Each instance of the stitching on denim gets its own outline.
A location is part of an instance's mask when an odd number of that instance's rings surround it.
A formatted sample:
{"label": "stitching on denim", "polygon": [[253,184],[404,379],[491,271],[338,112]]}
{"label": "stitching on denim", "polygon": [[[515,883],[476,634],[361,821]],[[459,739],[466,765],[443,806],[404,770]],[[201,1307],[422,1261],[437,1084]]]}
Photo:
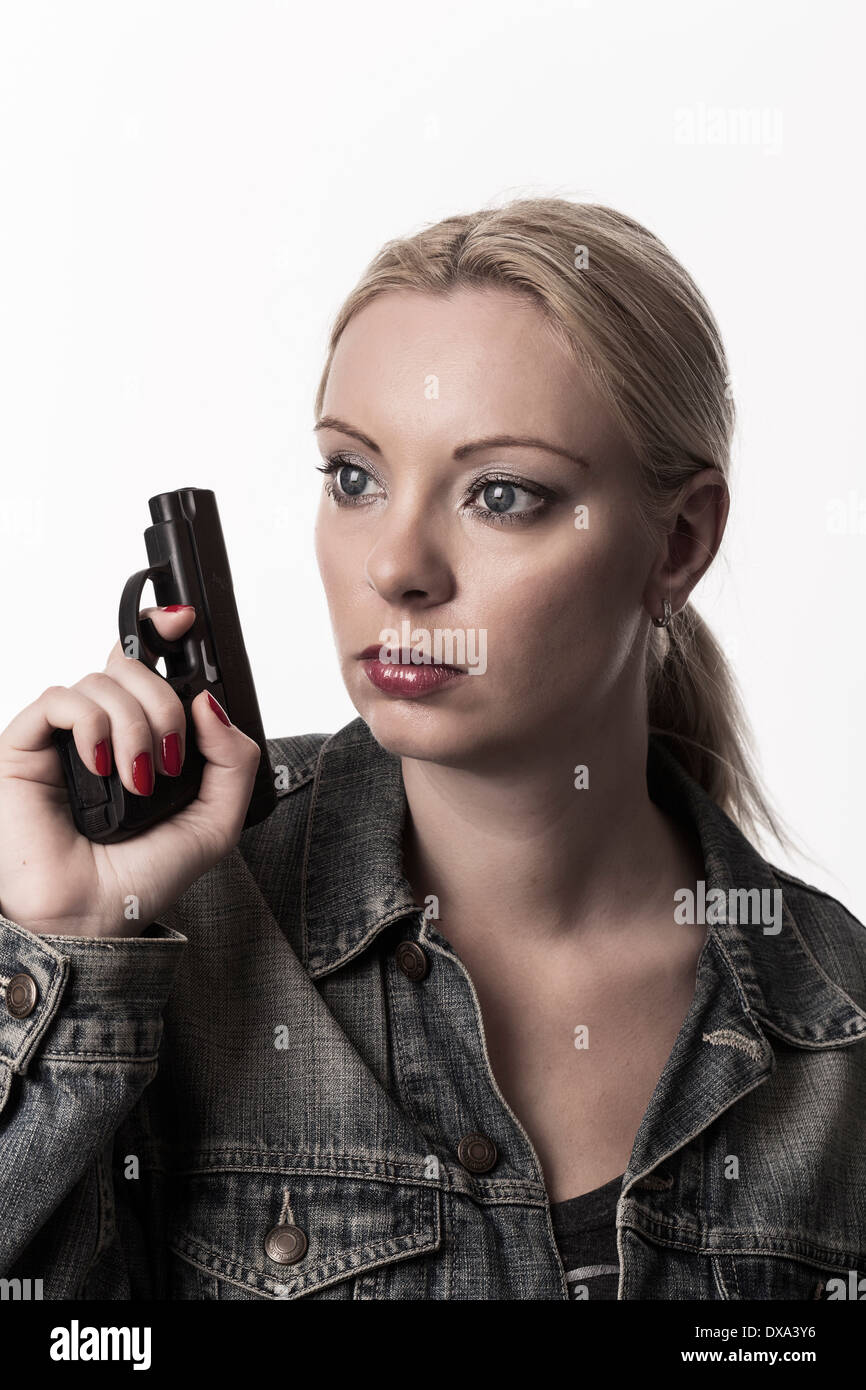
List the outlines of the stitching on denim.
{"label": "stitching on denim", "polygon": [[327,741],[318,749],[310,796],[301,869],[300,930],[301,959],[305,968],[309,969],[309,955],[307,917],[307,885],[309,862],[312,840],[313,825],[319,788],[321,781],[324,756],[324,750],[327,746]]}
{"label": "stitching on denim", "polygon": [[797,1047],[814,1051],[822,1051],[837,1050],[856,1042],[862,1042],[866,1036],[866,1030],[852,1032],[840,1038],[833,1037],[829,1038],[807,1039],[801,1033],[791,1034],[773,1020],[761,1017],[761,1022],[770,1032]]}
{"label": "stitching on denim", "polygon": [[[405,1099],[406,1108],[419,1133],[426,1143],[429,1137],[420,1117],[416,1112],[412,1090],[409,1085],[403,1063],[403,1037],[401,1029],[399,1004],[393,1009],[391,1002],[391,991],[396,981],[396,987],[401,989],[401,983],[410,984],[398,969],[393,957],[393,953],[388,952],[386,959],[385,1020],[392,1025],[394,1040],[393,1054],[395,1062],[395,1070],[399,1075],[400,1088]],[[429,1143],[426,1152],[432,1152]],[[395,980],[399,973],[400,981]],[[448,1166],[440,1163],[440,1171],[443,1166]]]}
{"label": "stitching on denim", "polygon": [[486,1084],[494,1099],[500,1103],[510,1117],[515,1127],[523,1137],[531,1158],[534,1159],[540,1181],[520,1179],[524,1182],[530,1181],[535,1185],[540,1185],[547,1195],[542,1165],[534,1145],[527,1131],[501,1090],[495,1076],[488,1050],[486,1034],[480,1000],[470,974],[464,963],[456,955],[452,957],[435,942],[426,936],[426,921],[422,916],[421,925],[421,933],[432,949],[445,959],[452,959],[463,975],[467,983],[474,1008],[477,1027],[477,1035],[481,1044],[482,1056],[487,1070]]}
{"label": "stitching on denim", "polygon": [[644,1187],[654,1190],[667,1190],[673,1187],[674,1183],[673,1177],[669,1175],[664,1175],[652,1172],[639,1179],[634,1185],[635,1188]]}
{"label": "stitching on denim", "polygon": [[299,769],[289,769],[290,780],[288,786],[277,789],[276,793],[278,800],[284,799],[307,783],[315,774],[316,761],[312,760]]}
{"label": "stitching on denim", "polygon": [[[711,1246],[704,1244],[704,1235],[692,1226],[682,1225],[681,1234],[693,1234],[699,1243],[687,1243],[668,1234],[672,1229],[668,1223],[655,1220],[652,1212],[632,1199],[628,1199],[625,1214],[626,1218],[632,1214],[631,1207],[649,1218],[646,1226],[632,1219],[623,1221],[623,1228],[672,1248],[707,1256],[720,1255],[739,1256],[747,1258],[773,1258],[786,1259],[796,1262],[823,1265],[833,1271],[857,1266],[858,1256],[850,1251],[830,1250],[803,1242],[786,1241],[782,1248],[772,1249],[772,1238],[757,1246]],[[754,1241],[756,1232],[751,1229],[724,1231],[726,1238],[741,1236]]]}
{"label": "stitching on denim", "polygon": [[296,1225],[297,1223],[291,1205],[290,1196],[290,1192],[288,1188],[283,1188],[284,1199],[283,1204],[277,1224],[287,1224]]}
{"label": "stitching on denim", "polygon": [[[180,1175],[219,1175],[229,1170],[247,1174],[281,1173],[285,1178],[291,1175],[352,1177],[374,1181],[403,1181],[426,1187],[438,1187],[437,1181],[423,1177],[423,1159],[396,1160],[378,1151],[372,1156],[360,1150],[346,1150],[336,1154],[300,1153],[294,1149],[290,1154],[279,1151],[262,1153],[234,1148],[222,1149],[212,1148],[197,1156],[197,1161],[188,1163],[186,1154],[172,1169]],[[364,1164],[364,1168],[351,1168],[352,1161]]]}
{"label": "stitching on denim", "polygon": [[158,1057],[158,1052],[144,1055],[140,1054],[118,1053],[79,1050],[74,1052],[56,1051],[47,1051],[42,1054],[42,1060],[55,1062],[70,1063],[85,1061],[103,1062],[117,1064],[150,1064],[156,1061]]}
{"label": "stitching on denim", "polygon": [[[366,1277],[370,1269],[377,1271],[384,1266],[404,1259],[408,1256],[436,1253],[438,1246],[428,1244],[423,1246],[412,1246],[387,1253],[383,1258],[368,1263],[355,1270],[338,1271],[295,1291],[297,1295],[309,1293],[353,1277]],[[285,1293],[277,1294],[276,1289],[288,1289],[288,1285],[275,1280],[274,1289],[262,1290],[261,1285],[219,1272],[195,1259],[192,1254],[175,1244],[170,1244],[169,1248],[179,1257],[208,1275],[218,1283],[222,1281],[243,1289],[253,1296],[272,1293],[279,1299],[285,1299]],[[251,1271],[259,1281],[275,1278],[265,1272]],[[437,1226],[437,1240],[441,1246],[441,1229]],[[222,1256],[216,1258],[225,1262]],[[403,1241],[409,1237],[400,1237]]]}
{"label": "stitching on denim", "polygon": [[[752,1000],[748,992],[744,987],[731,955],[716,926],[711,925],[703,950],[705,951],[710,943],[715,947],[730,977],[731,982],[745,1012],[750,1019],[756,1015]],[[761,998],[763,998],[759,980],[755,979],[752,983],[753,987],[757,989]]]}
{"label": "stitching on denim", "polygon": [[719,1029],[712,1032],[702,1034],[703,1040],[713,1045],[736,1047],[757,1061],[761,1061],[765,1052],[757,1042],[731,1029]]}
{"label": "stitching on denim", "polygon": [[710,1266],[717,1289],[724,1301],[729,1301],[729,1293],[722,1274],[721,1265],[719,1258],[715,1256],[710,1256]]}
{"label": "stitching on denim", "polygon": [[[351,1276],[354,1272],[416,1252],[421,1253],[438,1248],[442,1235],[438,1198],[434,1198],[432,1234],[419,1194],[413,1208],[410,1231],[357,1245],[319,1262],[318,1268],[323,1271],[323,1277],[317,1278],[312,1270],[298,1277],[298,1292],[321,1287],[326,1283]],[[267,1271],[249,1266],[242,1257],[222,1251],[202,1240],[179,1229],[168,1246],[184,1259],[187,1250],[196,1250],[213,1259],[220,1268],[221,1275],[236,1283],[241,1282],[221,1272],[228,1266],[253,1276],[253,1280],[240,1286],[253,1288],[262,1281],[286,1288],[286,1283]],[[209,1268],[207,1272],[213,1274],[216,1270]],[[419,1219],[424,1226],[419,1231]]]}
{"label": "stitching on denim", "polygon": [[322,978],[345,966],[366,950],[372,941],[384,928],[393,924],[414,913],[417,915],[417,908],[404,905],[395,909],[373,923],[365,935],[350,952],[342,955],[333,961],[326,961],[323,967],[320,963],[315,965],[305,959],[304,963],[310,976],[315,980]]}

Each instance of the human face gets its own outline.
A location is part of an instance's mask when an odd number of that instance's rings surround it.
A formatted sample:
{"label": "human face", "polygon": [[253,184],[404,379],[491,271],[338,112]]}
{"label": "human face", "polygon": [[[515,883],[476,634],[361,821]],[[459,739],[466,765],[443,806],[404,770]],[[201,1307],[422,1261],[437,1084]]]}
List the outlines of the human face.
{"label": "human face", "polygon": [[[400,756],[466,766],[492,759],[535,757],[552,741],[573,740],[591,720],[633,718],[640,701],[647,616],[642,599],[653,556],[636,514],[636,462],[610,415],[570,356],[554,341],[540,308],[529,297],[497,288],[463,288],[444,297],[404,290],[384,292],[352,317],[336,347],[323,401],[323,420],[339,421],[316,430],[327,475],[316,524],[316,550],[346,687],[355,707],[381,745]],[[432,679],[429,661],[397,673],[366,663],[362,654],[407,620],[418,652],[422,629],[429,634],[434,661],[436,631],[465,633],[466,649],[440,647],[438,660],[467,668],[454,678]],[[537,441],[518,445],[492,444],[466,452],[464,445],[505,436]],[[422,671],[422,694],[410,694],[404,677]]]}

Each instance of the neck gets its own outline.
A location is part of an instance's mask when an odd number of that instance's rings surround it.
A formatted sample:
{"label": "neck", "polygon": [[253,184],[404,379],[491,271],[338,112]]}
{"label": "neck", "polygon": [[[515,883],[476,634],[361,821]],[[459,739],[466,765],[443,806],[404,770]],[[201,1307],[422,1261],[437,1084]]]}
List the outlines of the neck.
{"label": "neck", "polygon": [[[645,724],[636,720],[625,727],[581,731],[580,737],[548,738],[546,750],[533,749],[531,757],[516,760],[512,749],[484,769],[452,767],[405,757],[401,762],[409,812],[404,839],[404,871],[420,907],[434,893],[446,936],[455,923],[477,923],[498,936],[547,942],[596,928],[620,931],[651,913],[673,912],[673,890],[701,876],[701,860],[694,841],[650,800],[646,783],[647,735]],[[582,762],[588,766],[588,788],[576,790],[573,768]],[[563,749],[592,749],[590,755],[563,756]]]}

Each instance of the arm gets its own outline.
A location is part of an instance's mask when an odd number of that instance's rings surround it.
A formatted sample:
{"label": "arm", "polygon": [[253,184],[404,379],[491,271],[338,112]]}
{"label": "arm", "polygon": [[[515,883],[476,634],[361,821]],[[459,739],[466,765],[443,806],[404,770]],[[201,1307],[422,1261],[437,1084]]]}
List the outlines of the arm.
{"label": "arm", "polygon": [[[149,1220],[148,1196],[127,1183],[116,1207],[112,1171],[114,1134],[156,1074],[163,1010],[186,944],[185,936],[155,921],[142,936],[106,938],[37,935],[0,914],[0,1278],[42,1279],[42,1298],[148,1296],[149,1276],[140,1239]],[[121,1226],[128,1236],[128,1250],[115,1237]]]}

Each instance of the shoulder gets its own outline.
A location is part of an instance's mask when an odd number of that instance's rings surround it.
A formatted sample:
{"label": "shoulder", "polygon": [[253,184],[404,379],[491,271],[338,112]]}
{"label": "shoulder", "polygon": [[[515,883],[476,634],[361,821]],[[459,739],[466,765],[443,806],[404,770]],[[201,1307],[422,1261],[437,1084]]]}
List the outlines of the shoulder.
{"label": "shoulder", "polygon": [[770,863],[769,868],[779,884],[784,902],[804,942],[824,972],[839,986],[848,993],[859,1007],[866,1009],[866,926],[836,898]]}

